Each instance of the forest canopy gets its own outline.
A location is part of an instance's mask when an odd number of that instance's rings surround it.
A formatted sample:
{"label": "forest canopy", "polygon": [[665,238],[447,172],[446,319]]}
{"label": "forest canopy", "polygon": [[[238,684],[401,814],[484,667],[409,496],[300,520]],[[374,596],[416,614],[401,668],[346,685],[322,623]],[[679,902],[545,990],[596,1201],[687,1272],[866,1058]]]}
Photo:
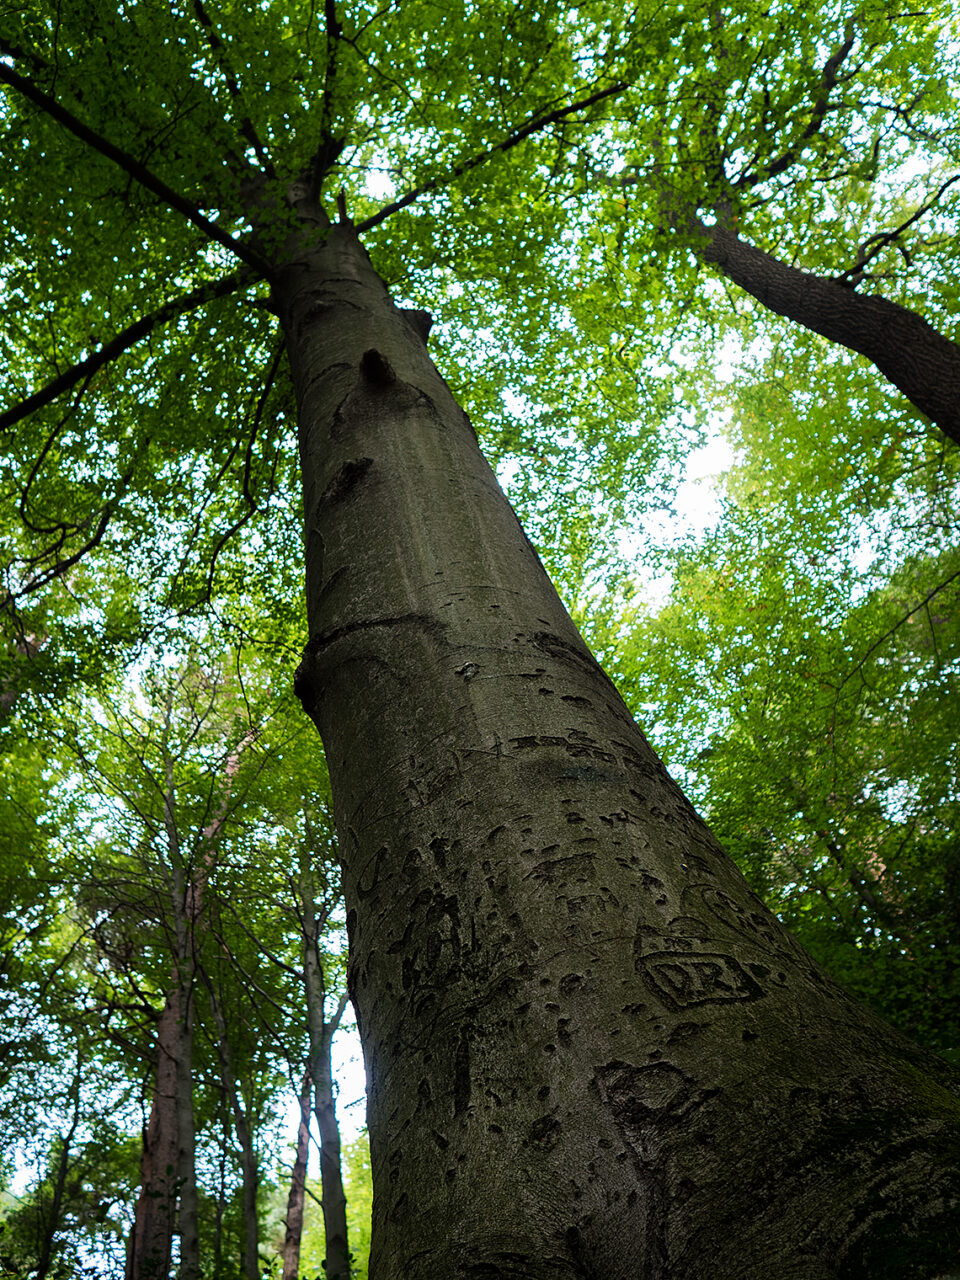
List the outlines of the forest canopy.
{"label": "forest canopy", "polygon": [[[369,260],[455,395],[570,615],[667,765],[759,895],[835,980],[923,1047],[960,1064],[960,742],[955,711],[960,673],[960,116],[956,6],[725,4],[383,3],[203,0],[0,4],[0,363],[0,621],[0,1004],[5,1036],[0,1073],[0,1275],[154,1275],[131,1246],[151,1177],[160,1178],[163,1079],[179,1102],[167,1137],[178,1172],[168,1217],[150,1226],[182,1278],[296,1274],[307,1149],[284,1149],[284,1118],[296,1112],[339,1167],[329,1044],[350,1015],[336,804],[320,743],[294,695],[294,671],[317,631],[303,600],[346,590],[320,563],[339,554],[310,504],[349,504],[373,464],[357,456],[311,496],[304,406],[314,392],[294,347],[286,272],[308,255],[303,229],[355,228]],[[331,1219],[308,1265],[364,1275],[365,1224],[333,1253]],[[419,546],[390,503],[361,537]],[[365,1149],[355,1148],[345,1175],[348,1207],[370,1198]],[[371,338],[361,373],[385,394],[398,375]],[[689,481],[703,457],[726,459],[707,485]]]}

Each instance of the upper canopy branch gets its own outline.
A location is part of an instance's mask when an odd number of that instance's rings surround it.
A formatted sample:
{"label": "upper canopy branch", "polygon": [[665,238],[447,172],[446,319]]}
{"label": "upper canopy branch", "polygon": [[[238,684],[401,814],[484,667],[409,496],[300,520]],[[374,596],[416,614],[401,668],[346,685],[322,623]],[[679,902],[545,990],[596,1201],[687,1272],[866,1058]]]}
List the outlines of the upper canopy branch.
{"label": "upper canopy branch", "polygon": [[888,299],[859,293],[832,280],[799,269],[740,239],[733,222],[724,216],[710,227],[694,217],[687,226],[699,242],[697,249],[704,262],[716,265],[722,273],[772,311],[864,356],[920,410],[955,441],[960,442],[960,345],[941,334],[920,314]]}
{"label": "upper canopy branch", "polygon": [[214,298],[225,296],[252,282],[254,278],[248,270],[242,269],[216,281],[206,283],[195,290],[163,305],[155,311],[141,317],[86,358],[65,371],[42,388],[0,415],[0,430],[8,429],[37,410],[52,402],[79,382],[90,379],[99,368],[118,357],[144,337],[157,325],[166,323]]}
{"label": "upper canopy branch", "polygon": [[344,30],[337,16],[335,0],[325,0],[324,15],[326,50],[326,60],[322,98],[319,143],[309,165],[309,178],[311,194],[314,199],[319,199],[325,175],[338,158],[343,150],[345,139],[334,135],[334,90],[336,81],[339,47]]}
{"label": "upper canopy branch", "polygon": [[266,148],[259,136],[253,123],[237,78],[227,60],[225,44],[220,37],[209,13],[201,0],[193,0],[194,11],[208,44],[226,83],[230,95],[242,112],[237,122],[241,134],[251,146],[265,172],[271,178],[275,177],[275,170]]}
{"label": "upper canopy branch", "polygon": [[936,205],[943,194],[953,185],[960,181],[960,174],[955,174],[941,184],[935,193],[908,218],[890,231],[878,233],[865,240],[859,247],[856,261],[854,265],[833,278],[836,283],[856,283],[861,275],[864,267],[886,247],[897,240],[908,228]]}
{"label": "upper canopy branch", "polygon": [[61,104],[5,64],[0,63],[0,82],[6,83],[21,93],[76,137],[114,162],[142,186],[160,198],[165,204],[181,213],[207,236],[227,249],[261,276],[269,275],[270,268],[266,261],[250,247],[235,239],[207,218],[195,204],[176,192],[139,162],[86,125]]}
{"label": "upper canopy branch", "polygon": [[532,119],[499,142],[452,168],[442,175],[430,180],[389,204],[356,226],[359,233],[378,225],[393,214],[415,202],[418,198],[448,185],[467,172],[483,163],[499,152],[507,152],[526,138],[575,113],[622,92],[630,86],[625,82],[618,82],[613,85],[598,91],[586,98]]}
{"label": "upper canopy branch", "polygon": [[854,22],[847,23],[844,41],[827,60],[822,71],[817,95],[807,124],[796,139],[775,159],[758,172],[743,175],[735,185],[739,188],[749,188],[779,175],[794,164],[804,144],[819,133],[830,105],[830,95],[837,83],[840,68],[853,49],[856,39]]}

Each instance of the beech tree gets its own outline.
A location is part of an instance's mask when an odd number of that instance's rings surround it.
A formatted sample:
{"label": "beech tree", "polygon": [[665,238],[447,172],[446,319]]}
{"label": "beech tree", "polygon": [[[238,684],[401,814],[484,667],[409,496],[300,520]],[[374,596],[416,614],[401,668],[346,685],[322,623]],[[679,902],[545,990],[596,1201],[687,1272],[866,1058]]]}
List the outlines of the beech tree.
{"label": "beech tree", "polygon": [[[808,23],[805,11],[713,7],[689,12],[683,40],[701,46],[677,83],[677,62],[668,59],[656,81],[662,99],[672,104],[657,135],[643,134],[617,179],[625,193],[638,184],[659,237],[673,238],[768,310],[867,358],[908,400],[955,442],[960,441],[960,353],[952,304],[929,306],[944,284],[927,289],[929,276],[953,271],[956,252],[955,212],[960,170],[960,138],[934,123],[938,112],[952,110],[951,74],[943,63],[937,15],[925,12],[916,25],[896,26],[904,45],[889,40],[890,15],[871,8],[831,12],[826,29]],[[644,226],[632,238],[650,237]]]}
{"label": "beech tree", "polygon": [[[20,520],[9,546],[7,611],[29,635],[31,610],[66,617],[47,659],[55,671],[154,622],[160,609],[221,608],[226,589],[266,613],[248,626],[262,637],[289,624],[288,574],[301,563],[287,517],[295,472],[280,413],[296,402],[308,637],[294,687],[320,731],[332,783],[351,950],[349,982],[365,1052],[374,1197],[371,1276],[694,1277],[935,1276],[957,1263],[960,1105],[950,1069],[875,1018],[826,977],[750,888],[665,770],[577,631],[479,449],[476,432],[426,351],[433,308],[442,322],[437,354],[484,427],[510,389],[519,423],[490,441],[518,458],[550,438],[596,483],[638,475],[668,445],[676,404],[644,389],[676,355],[660,338],[665,288],[637,292],[650,263],[618,248],[624,213],[614,175],[636,167],[622,140],[649,135],[655,179],[676,159],[658,122],[679,111],[717,6],[624,9],[605,5],[350,7],[159,5],[146,0],[107,13],[98,4],[4,10],[0,80],[7,86],[3,162],[14,178],[3,213],[11,390],[8,480]],[[825,7],[812,27],[832,50],[855,36],[891,57],[861,60],[853,108],[834,117],[849,146],[903,107],[883,90],[930,50],[936,17]],[[797,100],[824,78],[821,48],[804,46],[762,66]],[[765,183],[796,139],[790,114],[762,110],[752,124]],[[651,182],[650,209],[698,217],[725,195],[708,184],[691,209]],[[716,99],[752,101],[736,79],[711,74],[700,114],[708,138]],[[941,93],[925,118],[932,149],[947,134]],[[824,207],[798,179],[797,226]],[[616,309],[599,306],[616,278],[629,296]],[[456,326],[468,315],[480,323],[469,351]],[[635,341],[628,355],[620,327],[628,315]]]}

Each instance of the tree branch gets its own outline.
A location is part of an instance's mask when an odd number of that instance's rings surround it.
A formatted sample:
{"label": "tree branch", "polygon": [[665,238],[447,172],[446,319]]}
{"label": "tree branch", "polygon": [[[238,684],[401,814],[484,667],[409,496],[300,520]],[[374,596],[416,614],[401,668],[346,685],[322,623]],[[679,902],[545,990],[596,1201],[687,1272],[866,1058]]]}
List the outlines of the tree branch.
{"label": "tree branch", "polygon": [[254,250],[235,239],[208,219],[195,204],[176,192],[147,169],[138,161],[91,129],[53,98],[41,91],[31,82],[0,61],[0,81],[9,85],[21,93],[74,136],[115,163],[143,187],[150,191],[171,208],[181,213],[210,239],[218,243],[254,270],[258,276],[270,276],[270,265]]}
{"label": "tree branch", "polygon": [[202,0],[193,0],[194,10],[199,23],[203,27],[205,36],[233,100],[240,107],[242,114],[238,121],[240,133],[252,147],[265,172],[271,179],[277,177],[268,153],[253,124],[237,79],[226,59],[225,47]]}
{"label": "tree branch", "polygon": [[825,64],[821,76],[818,96],[814,103],[809,122],[796,140],[776,159],[759,173],[744,176],[735,184],[738,189],[748,189],[783,172],[794,163],[803,144],[819,133],[829,106],[829,94],[836,85],[839,68],[849,55],[855,42],[854,24],[852,20],[846,26],[844,43],[832,54]]}
{"label": "tree branch", "polygon": [[338,46],[343,33],[343,28],[337,17],[335,0],[324,0],[324,17],[326,48],[326,59],[320,123],[320,141],[309,167],[309,181],[312,198],[318,201],[326,174],[342,153],[345,143],[345,138],[333,136],[333,95],[337,72]]}
{"label": "tree branch", "polygon": [[696,248],[705,262],[714,264],[729,279],[756,298],[764,307],[864,356],[925,415],[938,425],[952,440],[960,443],[960,345],[945,337],[918,313],[882,297],[857,294],[853,289],[789,265],[740,239],[732,225],[722,218],[710,227],[695,217],[687,224],[694,236],[703,238]]}
{"label": "tree branch", "polygon": [[960,174],[955,174],[945,181],[928,201],[919,208],[907,219],[889,232],[882,232],[870,237],[859,246],[857,260],[854,266],[833,278],[834,282],[840,284],[855,283],[855,278],[861,274],[863,267],[928,211],[935,206],[945,191],[960,180]]}
{"label": "tree branch", "polygon": [[578,111],[586,109],[600,101],[623,92],[629,86],[624,82],[618,82],[612,86],[598,91],[587,98],[533,119],[493,146],[461,163],[445,173],[412,190],[359,224],[356,229],[361,233],[378,225],[390,216],[413,203],[420,197],[448,185],[467,172],[480,165],[497,153],[505,153],[528,137]]}
{"label": "tree branch", "polygon": [[118,357],[148,334],[154,327],[167,323],[217,297],[225,296],[253,282],[255,278],[248,269],[242,269],[216,281],[208,282],[192,292],[164,304],[155,311],[140,318],[84,360],[79,362],[18,404],[0,414],[0,430],[7,430],[37,410],[51,403],[79,382],[90,380],[97,370]]}

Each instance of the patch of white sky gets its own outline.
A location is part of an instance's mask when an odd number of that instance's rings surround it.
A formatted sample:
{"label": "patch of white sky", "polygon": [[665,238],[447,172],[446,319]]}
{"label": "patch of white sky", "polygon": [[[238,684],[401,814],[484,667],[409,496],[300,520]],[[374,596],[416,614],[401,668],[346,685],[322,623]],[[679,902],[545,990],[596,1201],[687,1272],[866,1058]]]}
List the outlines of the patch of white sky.
{"label": "patch of white sky", "polygon": [[[656,608],[665,604],[670,588],[670,578],[666,575],[655,575],[643,564],[641,550],[652,543],[659,547],[667,547],[692,538],[700,540],[715,528],[722,515],[723,478],[737,459],[728,434],[729,411],[719,410],[710,417],[705,441],[689,452],[674,474],[673,500],[670,506],[648,511],[634,523],[621,527],[615,535],[618,554],[625,563],[633,566],[638,595],[649,607]],[[523,469],[523,458],[509,457],[497,467],[498,478],[507,494]],[[531,411],[530,401],[508,389],[503,396],[504,409],[509,416],[522,417]],[[718,376],[725,380],[731,378],[736,352],[727,343],[718,366]],[[682,363],[683,353],[678,351],[672,355],[673,364]]]}

